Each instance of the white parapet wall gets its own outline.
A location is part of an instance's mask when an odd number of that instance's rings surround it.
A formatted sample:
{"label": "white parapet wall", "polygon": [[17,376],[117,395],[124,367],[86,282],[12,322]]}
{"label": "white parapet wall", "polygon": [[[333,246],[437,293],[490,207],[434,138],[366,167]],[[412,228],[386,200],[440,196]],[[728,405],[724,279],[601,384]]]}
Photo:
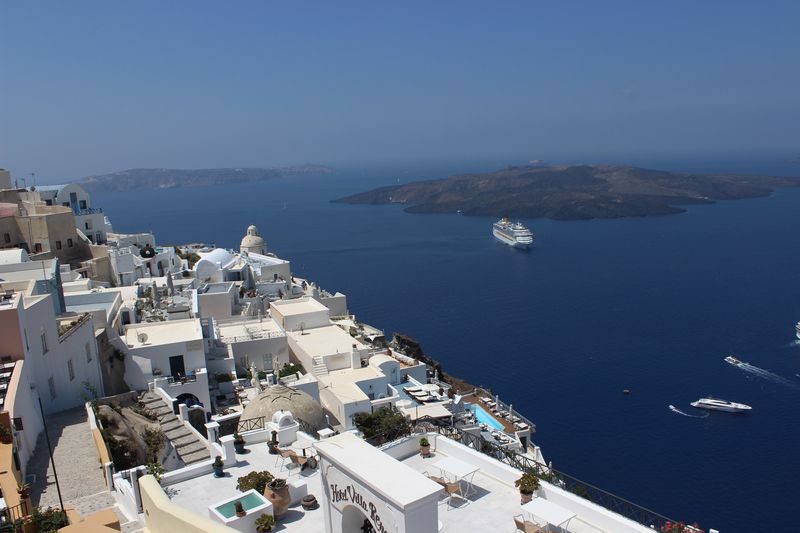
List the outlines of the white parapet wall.
{"label": "white parapet wall", "polygon": [[173,503],[165,493],[153,476],[146,475],[139,480],[139,484],[146,527],[150,533],[234,533],[236,530],[224,525],[209,518],[189,511]]}
{"label": "white parapet wall", "polygon": [[[426,436],[430,442],[432,449],[440,451],[444,454],[472,464],[479,465],[481,474],[491,477],[509,486],[509,490],[515,490],[514,481],[520,477],[521,471],[464,445],[435,433],[413,435],[381,447],[384,452],[400,460],[419,452],[419,439]],[[545,481],[541,481],[540,496],[556,504],[569,509],[582,519],[603,530],[616,533],[652,533],[652,529],[624,517],[592,502]]]}

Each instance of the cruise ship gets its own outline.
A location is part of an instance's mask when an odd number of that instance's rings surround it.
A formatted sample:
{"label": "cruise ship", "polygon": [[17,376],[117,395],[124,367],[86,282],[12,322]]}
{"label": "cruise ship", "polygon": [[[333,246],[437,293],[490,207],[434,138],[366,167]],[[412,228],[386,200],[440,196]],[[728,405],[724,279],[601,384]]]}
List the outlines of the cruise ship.
{"label": "cruise ship", "polygon": [[493,224],[493,235],[499,240],[504,243],[515,247],[526,248],[533,244],[533,236],[532,232],[520,223],[511,223],[506,216],[499,221]]}

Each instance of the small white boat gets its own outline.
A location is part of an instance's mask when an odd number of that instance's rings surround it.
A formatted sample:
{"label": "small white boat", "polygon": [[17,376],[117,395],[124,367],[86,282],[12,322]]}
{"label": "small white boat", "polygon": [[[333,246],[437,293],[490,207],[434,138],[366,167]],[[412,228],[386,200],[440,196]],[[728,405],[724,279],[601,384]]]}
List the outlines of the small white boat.
{"label": "small white boat", "polygon": [[743,362],[735,357],[731,355],[732,356],[728,356],[723,360],[728,363],[735,366],[739,366],[739,365],[743,364]]}
{"label": "small white boat", "polygon": [[707,397],[691,403],[692,407],[730,412],[744,412],[752,410],[752,407],[748,405],[715,398],[711,397]]}
{"label": "small white boat", "polygon": [[800,323],[799,321],[796,325],[796,335],[799,340],[800,338]]}

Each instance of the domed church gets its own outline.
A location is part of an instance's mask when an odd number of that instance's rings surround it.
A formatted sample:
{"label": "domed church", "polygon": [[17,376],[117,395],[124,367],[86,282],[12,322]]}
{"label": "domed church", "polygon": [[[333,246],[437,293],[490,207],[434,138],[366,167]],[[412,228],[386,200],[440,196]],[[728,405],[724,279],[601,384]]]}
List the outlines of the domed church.
{"label": "domed church", "polygon": [[241,241],[240,246],[240,253],[251,253],[263,255],[267,253],[266,244],[263,238],[259,234],[257,227],[255,225],[251,225],[247,228],[247,232]]}

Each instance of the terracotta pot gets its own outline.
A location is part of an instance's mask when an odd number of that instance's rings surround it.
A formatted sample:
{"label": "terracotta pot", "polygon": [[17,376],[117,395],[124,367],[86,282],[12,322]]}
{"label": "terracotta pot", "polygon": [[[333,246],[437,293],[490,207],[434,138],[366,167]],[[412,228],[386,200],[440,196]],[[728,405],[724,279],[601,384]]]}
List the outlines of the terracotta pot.
{"label": "terracotta pot", "polygon": [[529,502],[532,501],[532,493],[527,493],[520,492],[521,500],[521,504],[525,505],[524,504]]}
{"label": "terracotta pot", "polygon": [[264,497],[268,499],[273,505],[273,514],[276,519],[285,515],[291,502],[288,485],[285,485],[276,491],[271,488],[268,484],[264,492]]}
{"label": "terracotta pot", "polygon": [[430,445],[426,446],[420,446],[420,454],[424,457],[430,456]]}

